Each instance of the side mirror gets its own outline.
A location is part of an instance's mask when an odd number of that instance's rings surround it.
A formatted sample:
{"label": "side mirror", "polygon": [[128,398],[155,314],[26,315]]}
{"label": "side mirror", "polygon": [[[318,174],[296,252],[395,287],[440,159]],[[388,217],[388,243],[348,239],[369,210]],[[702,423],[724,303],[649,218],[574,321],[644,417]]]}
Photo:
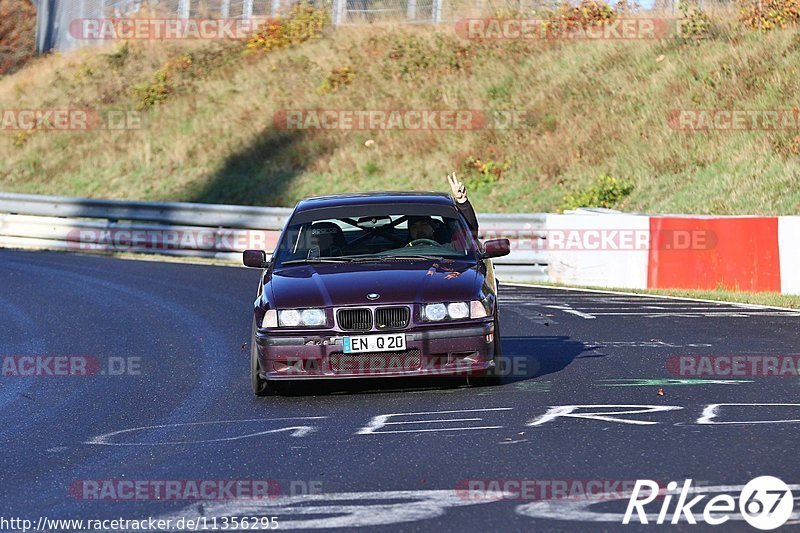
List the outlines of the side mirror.
{"label": "side mirror", "polygon": [[483,258],[493,258],[505,256],[510,253],[510,241],[507,239],[495,239],[493,240],[489,240],[484,243],[484,247]]}
{"label": "side mirror", "polygon": [[266,258],[266,254],[264,250],[245,250],[243,253],[243,264],[248,267],[259,268],[265,268],[268,266],[268,262]]}

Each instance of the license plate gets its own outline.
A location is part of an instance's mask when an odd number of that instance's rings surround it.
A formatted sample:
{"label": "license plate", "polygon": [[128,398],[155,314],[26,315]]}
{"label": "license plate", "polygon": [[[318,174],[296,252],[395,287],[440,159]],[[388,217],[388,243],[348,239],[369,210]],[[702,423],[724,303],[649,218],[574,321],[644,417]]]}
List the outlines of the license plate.
{"label": "license plate", "polygon": [[348,336],[343,338],[343,353],[381,352],[396,351],[402,351],[406,349],[406,343],[405,334],[386,334],[382,335],[354,336]]}

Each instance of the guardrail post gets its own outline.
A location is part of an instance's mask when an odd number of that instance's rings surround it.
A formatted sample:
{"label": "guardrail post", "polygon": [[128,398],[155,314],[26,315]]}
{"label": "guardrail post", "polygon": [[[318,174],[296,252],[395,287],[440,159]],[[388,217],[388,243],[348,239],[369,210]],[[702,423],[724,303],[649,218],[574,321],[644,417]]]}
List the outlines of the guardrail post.
{"label": "guardrail post", "polygon": [[79,0],[78,5],[78,18],[80,19],[84,19],[87,17],[85,0]]}
{"label": "guardrail post", "polygon": [[347,0],[334,0],[332,8],[333,10],[333,15],[332,17],[334,25],[339,25],[345,23],[346,9],[346,4]]}
{"label": "guardrail post", "polygon": [[[85,0],[79,0],[77,3],[77,15],[75,18],[82,20],[87,18],[86,11],[86,7]],[[84,46],[89,43],[87,41],[83,41],[74,37],[70,31],[68,39],[74,43],[78,46]]]}
{"label": "guardrail post", "polygon": [[439,24],[442,20],[442,0],[433,0],[432,13],[432,22],[435,24]]}
{"label": "guardrail post", "polygon": [[190,15],[190,0],[180,0],[178,9],[179,13],[179,18],[184,19],[188,19]]}
{"label": "guardrail post", "polygon": [[415,20],[416,18],[416,13],[417,5],[416,0],[408,0],[407,5],[407,19],[410,20]]}

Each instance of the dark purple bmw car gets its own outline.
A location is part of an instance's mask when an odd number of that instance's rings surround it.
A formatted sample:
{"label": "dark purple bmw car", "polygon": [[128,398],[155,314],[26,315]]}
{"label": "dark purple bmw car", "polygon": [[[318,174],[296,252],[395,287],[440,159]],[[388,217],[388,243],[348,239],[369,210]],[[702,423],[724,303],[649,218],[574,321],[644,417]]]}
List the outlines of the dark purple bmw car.
{"label": "dark purple bmw car", "polygon": [[488,381],[496,379],[500,348],[497,285],[491,258],[509,254],[509,242],[505,238],[480,244],[455,201],[448,194],[391,192],[327,196],[300,201],[286,224],[270,261],[263,250],[245,251],[244,265],[264,269],[255,304],[251,348],[251,381],[256,395],[270,394],[281,382],[312,379],[454,375],[469,375]]}

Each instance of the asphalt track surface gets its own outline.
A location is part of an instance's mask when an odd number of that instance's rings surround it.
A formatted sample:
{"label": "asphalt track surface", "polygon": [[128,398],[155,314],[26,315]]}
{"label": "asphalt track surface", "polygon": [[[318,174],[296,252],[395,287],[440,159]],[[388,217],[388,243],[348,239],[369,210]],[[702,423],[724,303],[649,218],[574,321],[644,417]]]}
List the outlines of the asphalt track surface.
{"label": "asphalt track surface", "polygon": [[[110,357],[141,364],[123,375],[0,377],[0,517],[79,519],[277,515],[279,528],[356,528],[392,531],[580,531],[649,530],[658,526],[620,526],[626,501],[612,496],[572,508],[556,500],[470,497],[456,490],[468,480],[652,480],[684,482],[689,477],[712,492],[733,492],[756,476],[774,475],[791,484],[800,482],[800,464],[797,460],[800,411],[800,405],[798,377],[695,380],[670,375],[666,361],[673,355],[797,354],[800,341],[799,312],[723,304],[505,285],[500,289],[504,355],[519,366],[499,387],[469,387],[460,381],[340,382],[297,388],[287,396],[256,398],[249,389],[247,345],[258,271],[239,268],[161,263],[55,253],[0,251],[0,355],[76,355],[96,357],[103,370]],[[270,500],[175,501],[115,499],[92,500],[75,487],[88,480],[248,480],[274,480],[282,495]],[[616,417],[648,424],[571,417],[541,418],[554,406],[628,405],[653,411]],[[707,424],[698,423],[711,404],[758,404],[720,406]],[[722,526],[725,530],[749,530],[741,517]],[[799,489],[787,529],[797,529]],[[702,532],[711,526],[679,523],[678,529]],[[632,408],[582,407],[577,412],[601,412]]]}

